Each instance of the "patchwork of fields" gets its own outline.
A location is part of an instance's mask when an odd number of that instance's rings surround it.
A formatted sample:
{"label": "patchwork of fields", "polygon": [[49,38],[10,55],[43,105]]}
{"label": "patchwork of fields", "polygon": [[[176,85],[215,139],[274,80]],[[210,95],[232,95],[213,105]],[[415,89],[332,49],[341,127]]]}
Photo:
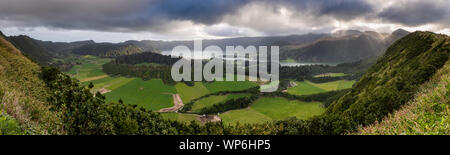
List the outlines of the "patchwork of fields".
{"label": "patchwork of fields", "polygon": [[154,79],[146,81],[139,78],[115,77],[111,77],[102,72],[102,65],[111,61],[111,59],[99,58],[92,56],[83,56],[82,64],[74,66],[68,73],[79,80],[84,84],[94,83],[93,92],[101,91],[106,97],[106,102],[117,102],[121,99],[128,104],[135,104],[144,108],[155,111],[163,108],[167,108],[173,106],[172,94],[176,94],[176,90],[174,86],[165,85],[160,79]]}
{"label": "patchwork of fields", "polygon": [[[212,93],[220,91],[231,91],[244,90],[255,86],[258,84],[248,81],[226,82],[209,82],[205,83],[199,82],[195,82],[195,86],[191,87],[183,83],[179,83],[174,86],[166,85],[159,79],[154,79],[146,81],[139,78],[117,77],[113,77],[109,76],[102,71],[102,65],[112,60],[108,58],[100,58],[93,56],[82,56],[81,65],[76,65],[67,73],[81,82],[86,85],[90,83],[94,84],[93,92],[99,91],[105,94],[107,102],[116,102],[121,99],[128,104],[136,104],[139,106],[155,111],[173,106],[172,94],[179,93],[183,103],[186,103],[193,99]],[[140,64],[138,65],[153,65],[155,64]]]}
{"label": "patchwork of fields", "polygon": [[[139,78],[119,77],[112,77],[102,72],[102,65],[112,60],[105,58],[99,58],[92,56],[83,56],[82,65],[76,65],[67,73],[81,82],[86,85],[90,83],[94,84],[93,92],[99,91],[105,95],[107,102],[116,102],[121,99],[127,104],[135,104],[150,110],[157,111],[160,109],[174,106],[172,94],[179,94],[184,104],[192,100],[208,94],[223,91],[234,91],[245,90],[258,85],[257,83],[248,81],[227,82],[223,81],[207,82],[195,82],[195,85],[191,87],[183,83],[178,83],[174,86],[166,85],[159,79],[154,79],[146,81]],[[324,110],[319,102],[303,102],[295,100],[288,100],[284,98],[272,98],[262,97],[254,102],[249,108],[228,111],[219,115],[223,122],[233,124],[237,122],[246,123],[259,123],[292,117],[296,117],[300,119],[306,119],[312,116],[322,114]],[[296,86],[288,89],[288,93],[299,95],[306,95],[341,89],[350,88],[355,81],[338,80],[338,81],[323,83],[313,83],[309,81],[300,82],[296,82]],[[198,112],[203,108],[232,99],[238,98],[251,95],[243,93],[243,94],[214,95],[198,100],[192,107],[191,112]],[[162,116],[167,119],[183,121],[183,122],[198,121],[199,115],[178,113],[161,113]],[[334,74],[318,75],[319,76],[344,76],[335,72]],[[141,65],[155,65],[153,64],[138,64]]]}

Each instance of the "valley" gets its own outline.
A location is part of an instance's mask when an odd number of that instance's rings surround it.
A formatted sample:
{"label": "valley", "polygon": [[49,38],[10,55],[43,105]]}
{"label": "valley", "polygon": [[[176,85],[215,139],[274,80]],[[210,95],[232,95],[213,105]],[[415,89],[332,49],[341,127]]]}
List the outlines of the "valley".
{"label": "valley", "polygon": [[[259,88],[265,82],[259,81],[189,81],[175,82],[170,76],[170,67],[181,58],[173,58],[159,54],[155,51],[144,52],[136,46],[122,43],[116,44],[98,44],[91,42],[78,42],[64,44],[69,53],[59,54],[47,51],[55,56],[38,60],[47,62],[36,62],[30,61],[37,55],[32,53],[26,57],[20,54],[31,50],[26,48],[17,49],[5,39],[2,43],[2,54],[0,70],[12,73],[17,69],[11,67],[15,62],[10,60],[20,60],[20,72],[26,73],[23,78],[16,79],[17,73],[0,75],[7,78],[0,81],[0,97],[8,108],[0,114],[8,124],[19,125],[37,133],[72,134],[220,134],[344,134],[351,132],[373,132],[381,129],[380,124],[370,125],[402,107],[407,102],[423,83],[448,61],[448,37],[427,32],[415,32],[392,44],[383,56],[377,56],[346,63],[321,62],[303,63],[297,59],[289,58],[283,61],[280,66],[280,87],[274,92],[260,92]],[[39,50],[58,49],[59,43],[45,43],[22,36],[12,39],[18,47],[34,44]],[[38,85],[33,90],[33,96],[18,100],[23,104],[17,105],[13,93],[23,97],[28,90],[17,87],[24,82],[31,86],[36,81]],[[52,123],[65,124],[67,130],[62,130],[63,127]],[[294,46],[300,48],[318,45],[310,44],[306,46]],[[13,109],[26,109],[18,113]],[[360,128],[359,124],[367,125],[367,128]],[[439,133],[447,133],[441,129],[446,127],[440,127]],[[448,108],[442,105],[438,105],[442,109]],[[432,117],[441,117],[440,113]],[[21,133],[21,129],[12,133]],[[422,63],[416,63],[420,58]]]}
{"label": "valley", "polygon": [[[258,86],[258,83],[247,81],[234,81],[194,82],[192,87],[183,83],[177,83],[174,85],[166,84],[160,79],[143,80],[143,78],[122,76],[111,76],[103,72],[103,65],[114,60],[110,58],[105,58],[89,55],[83,55],[78,58],[80,64],[74,66],[66,73],[79,80],[83,85],[87,86],[91,83],[95,86],[90,90],[94,94],[98,92],[102,94],[106,97],[106,102],[122,102],[126,104],[132,104],[153,111],[158,112],[164,109],[172,112],[161,112],[162,116],[167,119],[189,122],[193,120],[199,122],[202,116],[201,109],[212,107],[217,104],[236,99],[251,96],[251,93],[239,93],[212,95],[211,94],[227,91],[231,92],[244,91],[250,88]],[[320,102],[315,102],[289,101],[285,98],[277,98],[259,97],[250,107],[246,108],[226,111],[218,115],[224,123],[261,123],[267,121],[281,120],[290,117],[296,117],[300,119],[306,119],[312,116],[322,114],[324,109]],[[355,81],[340,80],[331,82],[319,83],[313,83],[308,81],[300,82],[293,80],[297,85],[288,89],[287,92],[294,95],[308,95],[349,88]],[[184,113],[176,112],[180,109],[168,110],[174,106],[174,99],[173,95],[179,95],[183,104],[196,100],[192,105],[192,109]],[[343,73],[333,73],[329,74],[318,75],[318,77],[326,76],[330,75],[335,76],[343,76]],[[153,63],[140,63],[135,66],[150,65],[154,66],[161,64]],[[256,116],[251,119],[240,116]],[[290,112],[285,111],[290,109]],[[282,115],[276,114],[277,112]]]}

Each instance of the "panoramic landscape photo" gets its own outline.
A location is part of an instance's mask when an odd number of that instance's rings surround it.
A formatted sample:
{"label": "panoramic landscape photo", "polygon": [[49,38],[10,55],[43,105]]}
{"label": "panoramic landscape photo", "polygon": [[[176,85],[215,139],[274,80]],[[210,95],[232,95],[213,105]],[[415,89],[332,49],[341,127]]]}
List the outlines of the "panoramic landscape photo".
{"label": "panoramic landscape photo", "polygon": [[421,1],[415,0],[185,0],[0,0],[0,135],[450,135],[450,129],[450,36],[450,2],[446,0]]}

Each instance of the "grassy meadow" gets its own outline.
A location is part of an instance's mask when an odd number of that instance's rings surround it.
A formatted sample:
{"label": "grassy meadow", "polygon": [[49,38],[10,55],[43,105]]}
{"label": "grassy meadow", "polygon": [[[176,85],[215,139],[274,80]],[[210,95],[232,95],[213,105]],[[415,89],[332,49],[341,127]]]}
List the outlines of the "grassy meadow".
{"label": "grassy meadow", "polygon": [[352,86],[355,82],[355,80],[350,80],[352,81],[346,80],[340,80],[336,81],[323,83],[315,83],[308,81],[298,82],[297,80],[296,84],[298,84],[294,87],[288,88],[288,92],[289,94],[298,95],[307,95],[321,93],[329,91],[351,88]]}
{"label": "grassy meadow", "polygon": [[191,87],[187,85],[184,83],[178,83],[175,85],[176,89],[180,96],[183,102],[183,103],[187,103],[192,100],[199,97],[203,96],[211,92],[200,82],[195,82],[194,86]]}
{"label": "grassy meadow", "polygon": [[166,85],[159,79],[155,79],[144,81],[139,78],[135,78],[127,83],[115,89],[110,92],[105,94],[106,98],[106,101],[111,102],[117,101],[121,98],[125,103],[136,104],[147,109],[154,110],[158,110],[164,108],[171,107],[174,105],[172,95],[176,93],[175,87]]}
{"label": "grassy meadow", "polygon": [[285,119],[291,117],[296,117],[299,119],[305,119],[309,118],[313,116],[322,114],[326,110],[322,106],[320,102],[303,102],[295,100],[289,100],[285,98],[278,97],[276,98],[262,97],[254,102],[249,108],[230,111],[219,115],[225,123],[234,123],[238,122],[243,123],[258,123],[270,121],[275,120],[280,120]]}
{"label": "grassy meadow", "polygon": [[323,74],[315,75],[314,77],[318,78],[319,77],[339,77],[347,75],[344,73],[327,73]]}

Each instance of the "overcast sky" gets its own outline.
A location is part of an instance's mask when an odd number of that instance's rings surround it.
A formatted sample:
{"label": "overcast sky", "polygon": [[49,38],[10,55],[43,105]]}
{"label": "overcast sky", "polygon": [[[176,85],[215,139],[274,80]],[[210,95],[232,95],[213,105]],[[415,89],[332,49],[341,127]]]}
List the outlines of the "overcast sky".
{"label": "overcast sky", "polygon": [[289,35],[294,34],[317,33],[328,33],[340,30],[353,29],[365,31],[370,30],[381,32],[391,32],[396,29],[401,28],[409,31],[426,30],[450,35],[450,0],[0,0],[0,30],[7,35],[14,35],[25,34],[37,39],[55,41],[65,41],[94,40],[98,42],[119,42],[127,40],[179,40],[208,39],[251,36]]}

